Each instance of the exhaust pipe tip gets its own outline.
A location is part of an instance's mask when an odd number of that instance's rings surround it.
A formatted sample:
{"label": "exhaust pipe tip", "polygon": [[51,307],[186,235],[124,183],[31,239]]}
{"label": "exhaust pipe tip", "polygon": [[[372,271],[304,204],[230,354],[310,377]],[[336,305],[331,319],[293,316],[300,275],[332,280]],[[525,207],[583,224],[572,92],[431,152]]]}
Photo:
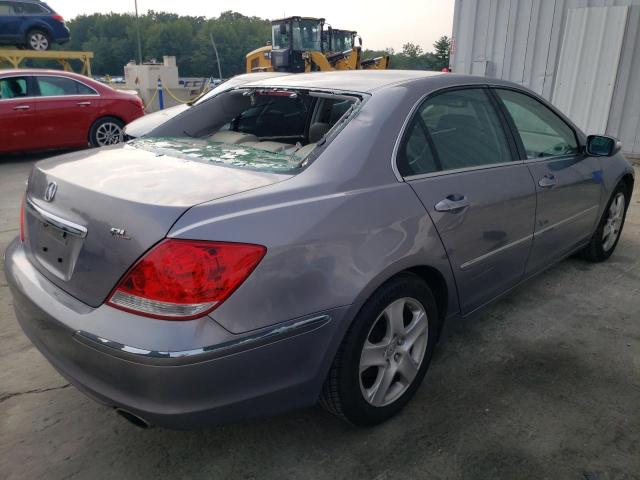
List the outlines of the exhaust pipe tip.
{"label": "exhaust pipe tip", "polygon": [[128,421],[132,424],[139,428],[148,429],[152,427],[152,425],[144,419],[128,411],[121,408],[115,408],[116,413]]}

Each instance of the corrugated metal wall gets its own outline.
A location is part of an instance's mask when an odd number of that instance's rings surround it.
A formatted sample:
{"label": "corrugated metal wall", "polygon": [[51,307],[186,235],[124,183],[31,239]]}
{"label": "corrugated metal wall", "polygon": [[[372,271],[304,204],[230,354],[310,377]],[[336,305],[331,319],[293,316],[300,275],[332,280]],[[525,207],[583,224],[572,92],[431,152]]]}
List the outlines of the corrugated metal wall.
{"label": "corrugated metal wall", "polygon": [[[453,48],[451,62],[454,72],[479,74],[506,79],[525,85],[548,99],[553,97],[558,66],[569,9],[589,7],[629,6],[624,35],[605,132],[622,140],[624,150],[629,153],[640,154],[640,0],[456,0],[453,30]],[[596,72],[593,84],[609,81],[605,74]]]}

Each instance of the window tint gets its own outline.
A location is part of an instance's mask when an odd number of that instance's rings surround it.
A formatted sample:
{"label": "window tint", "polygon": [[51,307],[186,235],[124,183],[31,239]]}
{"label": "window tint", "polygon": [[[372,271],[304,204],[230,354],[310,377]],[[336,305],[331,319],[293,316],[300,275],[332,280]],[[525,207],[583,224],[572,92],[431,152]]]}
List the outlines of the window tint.
{"label": "window tint", "polygon": [[0,99],[7,99],[25,97],[27,96],[27,77],[12,77],[10,78],[6,78],[0,79]]}
{"label": "window tint", "polygon": [[55,77],[37,77],[37,80],[40,92],[40,96],[53,96],[76,95],[87,95],[96,94],[93,90],[80,83],[70,79],[61,77]]}
{"label": "window tint", "polygon": [[[399,169],[404,176],[428,173],[439,170],[448,170],[494,164],[512,161],[512,157],[507,138],[497,113],[486,90],[473,88],[450,91],[431,97],[420,107],[400,152]],[[434,150],[429,153],[429,142]]]}
{"label": "window tint", "polygon": [[0,2],[0,15],[9,16],[14,14],[13,7],[11,6],[13,5],[8,2]]}
{"label": "window tint", "polygon": [[417,116],[412,122],[408,134],[405,138],[400,148],[398,167],[402,176],[407,176],[434,172],[440,170],[428,141],[427,132],[422,120]]}
{"label": "window tint", "polygon": [[536,99],[524,94],[509,90],[496,89],[496,91],[510,114],[523,142],[526,153],[528,159],[573,154],[578,153],[578,146],[574,132],[564,121],[551,110]]}
{"label": "window tint", "polygon": [[45,8],[39,5],[32,3],[14,3],[14,8],[17,14],[24,15],[29,15],[33,14],[40,15],[48,12]]}

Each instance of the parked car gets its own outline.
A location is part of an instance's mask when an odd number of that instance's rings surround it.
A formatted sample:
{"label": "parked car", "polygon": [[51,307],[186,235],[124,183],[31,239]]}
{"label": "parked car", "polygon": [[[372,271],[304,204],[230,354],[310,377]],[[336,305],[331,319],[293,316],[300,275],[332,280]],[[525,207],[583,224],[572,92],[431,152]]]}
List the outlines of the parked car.
{"label": "parked car", "polygon": [[34,0],[0,0],[0,45],[9,45],[39,51],[49,50],[54,43],[63,44],[69,41],[70,33],[62,16],[58,14],[50,7],[46,3]]}
{"label": "parked car", "polygon": [[425,375],[443,328],[477,313],[489,303],[565,257],[578,253],[591,262],[605,261],[616,249],[634,183],[634,173],[614,138],[585,135],[559,111],[528,89],[505,81],[464,75],[397,71],[346,71],[290,75],[262,80],[220,93],[162,124],[146,136],[121,145],[71,154],[36,163],[28,181],[19,237],[6,250],[5,271],[19,321],[25,333],[57,369],[78,388],[137,424],[187,428],[275,413],[320,402],[330,411],[356,425],[375,425],[398,413],[415,393]]}
{"label": "parked car", "polygon": [[118,91],[84,76],[68,72],[49,70],[21,70],[0,70],[0,153],[5,153],[54,149],[67,149],[91,146],[102,146],[121,142],[123,125],[144,115],[143,103],[137,95]]}
{"label": "parked car", "polygon": [[188,109],[193,106],[208,100],[219,93],[239,86],[243,84],[260,80],[270,78],[286,75],[286,73],[274,72],[255,72],[257,73],[242,74],[235,76],[224,82],[218,84],[210,90],[188,103],[178,105],[151,113],[126,125],[124,130],[125,138],[129,139],[140,137],[146,134],[163,123]]}

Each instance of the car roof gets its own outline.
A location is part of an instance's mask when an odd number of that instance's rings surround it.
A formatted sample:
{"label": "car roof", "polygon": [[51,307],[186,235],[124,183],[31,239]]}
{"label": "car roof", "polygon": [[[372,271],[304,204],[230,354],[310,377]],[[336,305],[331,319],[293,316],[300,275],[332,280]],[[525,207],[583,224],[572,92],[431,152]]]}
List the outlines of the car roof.
{"label": "car roof", "polygon": [[62,70],[48,69],[41,69],[32,68],[28,69],[12,69],[0,70],[0,76],[30,75],[51,75],[66,76],[77,79],[83,81],[92,79],[88,77],[74,72],[70,72]]}
{"label": "car roof", "polygon": [[368,93],[389,86],[436,76],[445,75],[440,72],[412,70],[352,70],[348,71],[334,71],[290,74],[249,83],[244,86],[282,87],[319,89],[330,89]]}

